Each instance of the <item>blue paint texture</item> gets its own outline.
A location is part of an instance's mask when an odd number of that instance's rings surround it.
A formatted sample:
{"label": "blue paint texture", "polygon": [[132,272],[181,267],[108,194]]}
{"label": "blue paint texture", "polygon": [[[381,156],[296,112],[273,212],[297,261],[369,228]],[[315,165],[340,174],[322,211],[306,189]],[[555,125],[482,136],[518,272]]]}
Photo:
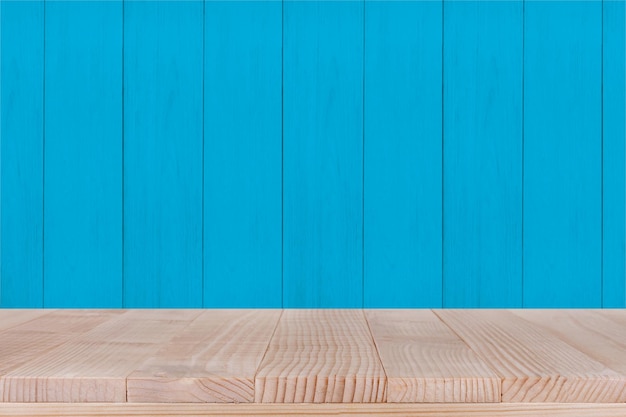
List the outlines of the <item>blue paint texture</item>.
{"label": "blue paint texture", "polygon": [[277,1],[1,1],[0,6],[0,307],[269,307],[380,307],[399,308],[422,307],[626,307],[625,0],[541,1],[381,1],[377,0]]}

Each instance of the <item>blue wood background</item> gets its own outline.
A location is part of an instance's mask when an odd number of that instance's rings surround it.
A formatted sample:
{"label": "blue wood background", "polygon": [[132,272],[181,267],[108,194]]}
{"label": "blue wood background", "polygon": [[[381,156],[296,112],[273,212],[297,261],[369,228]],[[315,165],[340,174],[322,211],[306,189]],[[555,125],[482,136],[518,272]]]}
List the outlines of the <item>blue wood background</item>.
{"label": "blue wood background", "polygon": [[0,6],[1,79],[0,182],[0,307],[626,307],[625,106],[625,4],[623,0],[555,1],[199,1],[1,1]]}

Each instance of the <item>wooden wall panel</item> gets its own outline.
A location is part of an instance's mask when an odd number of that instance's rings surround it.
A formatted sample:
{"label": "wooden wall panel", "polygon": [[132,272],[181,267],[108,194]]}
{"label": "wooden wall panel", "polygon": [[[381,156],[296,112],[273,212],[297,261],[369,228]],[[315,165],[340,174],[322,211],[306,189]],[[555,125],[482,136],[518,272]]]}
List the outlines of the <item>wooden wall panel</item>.
{"label": "wooden wall panel", "polygon": [[392,2],[366,1],[365,6],[364,157],[364,303],[366,307],[396,307],[441,306],[441,248],[442,195],[441,191],[442,133],[441,115],[442,5],[440,1],[420,2]]}
{"label": "wooden wall panel", "polygon": [[503,2],[409,1],[112,1],[105,2],[9,1],[1,2],[0,273],[0,307],[442,307],[624,307],[626,303],[624,153],[624,1]]}
{"label": "wooden wall panel", "polygon": [[0,9],[1,67],[0,175],[0,307],[42,307],[43,301],[43,97],[44,1],[28,2],[1,2]]}
{"label": "wooden wall panel", "polygon": [[282,302],[282,14],[282,2],[211,2],[205,4],[204,120],[204,304],[209,307],[280,307]]}
{"label": "wooden wall panel", "polygon": [[497,2],[469,1],[465,2],[444,2],[443,170],[443,293],[443,307],[520,307],[522,302],[522,58],[523,26],[521,1]]}
{"label": "wooden wall panel", "polygon": [[283,248],[284,286],[284,307],[361,307],[363,302],[362,271],[362,244],[363,108],[363,2],[286,1],[284,5],[284,116],[284,198],[283,211],[284,243]]}
{"label": "wooden wall panel", "polygon": [[44,202],[44,306],[49,307],[122,307],[122,31],[122,1],[96,2],[52,2],[45,3],[45,87]]}
{"label": "wooden wall panel", "polygon": [[525,7],[524,104],[524,307],[600,307],[602,291],[602,66],[602,2],[526,2]]}
{"label": "wooden wall panel", "polygon": [[140,2],[130,1],[125,3],[124,23],[124,300],[127,307],[202,307],[202,143],[202,100],[203,2]]}
{"label": "wooden wall panel", "polygon": [[626,152],[625,91],[626,67],[626,33],[625,29],[626,13],[624,1],[604,1],[603,6],[603,56],[602,60],[603,128],[603,253],[603,307],[618,308],[626,308],[626,205],[625,201],[626,183],[626,172],[625,168]]}

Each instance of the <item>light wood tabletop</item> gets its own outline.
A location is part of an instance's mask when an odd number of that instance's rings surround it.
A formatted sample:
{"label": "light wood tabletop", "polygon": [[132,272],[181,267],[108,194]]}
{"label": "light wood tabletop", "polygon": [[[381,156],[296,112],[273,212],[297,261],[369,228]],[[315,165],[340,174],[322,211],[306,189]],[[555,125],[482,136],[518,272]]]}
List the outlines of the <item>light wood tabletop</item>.
{"label": "light wood tabletop", "polygon": [[626,310],[242,310],[158,310],[0,310],[0,415],[154,415],[156,409],[159,415],[432,415],[436,416],[481,415],[626,415]]}

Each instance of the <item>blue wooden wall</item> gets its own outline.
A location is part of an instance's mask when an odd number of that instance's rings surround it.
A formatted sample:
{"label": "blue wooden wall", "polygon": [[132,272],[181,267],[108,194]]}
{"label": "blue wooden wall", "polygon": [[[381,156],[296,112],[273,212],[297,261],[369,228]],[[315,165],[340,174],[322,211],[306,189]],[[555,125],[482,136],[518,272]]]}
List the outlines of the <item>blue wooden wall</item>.
{"label": "blue wooden wall", "polygon": [[625,1],[250,1],[11,1],[1,0],[0,307],[626,307],[625,242]]}

